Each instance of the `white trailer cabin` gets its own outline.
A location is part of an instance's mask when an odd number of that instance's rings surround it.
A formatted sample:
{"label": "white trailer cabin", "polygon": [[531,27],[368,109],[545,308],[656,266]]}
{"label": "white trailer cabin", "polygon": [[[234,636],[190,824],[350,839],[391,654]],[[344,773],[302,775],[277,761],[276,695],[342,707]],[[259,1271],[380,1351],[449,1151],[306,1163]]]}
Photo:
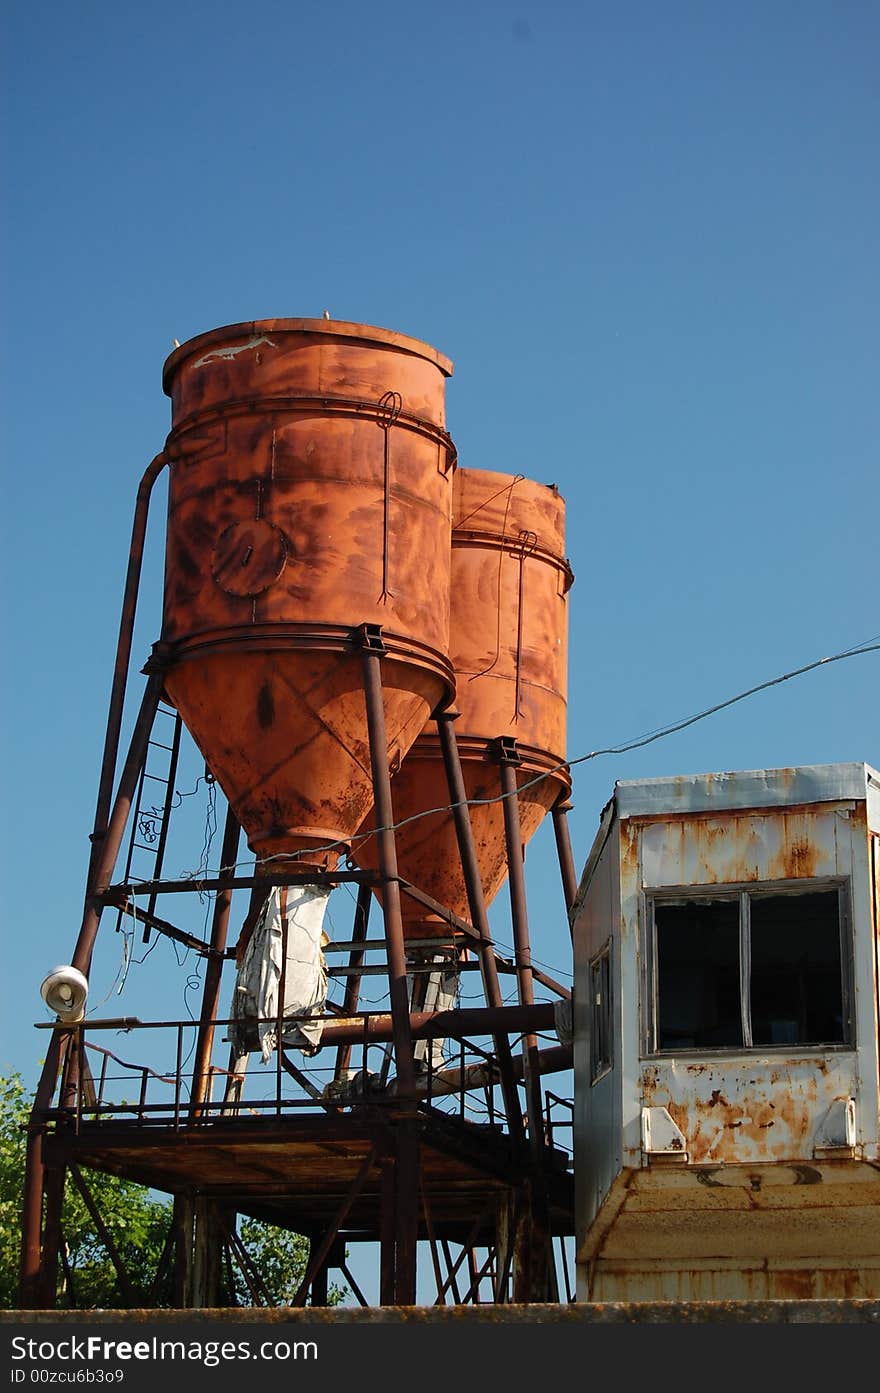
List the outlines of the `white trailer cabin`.
{"label": "white trailer cabin", "polygon": [[880,773],[865,763],[847,763],[618,782],[603,814],[572,911],[575,974],[574,1021],[577,1300],[591,1302],[880,1297],[880,1088],[878,1084],[878,983],[880,967]]}

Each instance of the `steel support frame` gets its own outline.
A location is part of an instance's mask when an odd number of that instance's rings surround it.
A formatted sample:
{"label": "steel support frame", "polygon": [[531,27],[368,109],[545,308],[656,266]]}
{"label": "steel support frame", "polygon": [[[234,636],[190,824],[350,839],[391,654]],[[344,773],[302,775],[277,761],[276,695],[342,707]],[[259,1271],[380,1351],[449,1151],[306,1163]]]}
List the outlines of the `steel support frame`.
{"label": "steel support frame", "polygon": [[[523,1036],[523,1066],[532,1174],[525,1184],[524,1208],[527,1215],[527,1224],[518,1223],[514,1268],[514,1301],[547,1301],[552,1281],[550,1271],[552,1255],[546,1173],[546,1146],[540,1077],[541,1072],[537,1036],[528,1030]],[[504,818],[510,903],[513,930],[519,1001],[523,1007],[535,1004],[524,868],[524,849],[521,833],[516,770],[520,761],[513,742],[499,741],[497,747]]]}
{"label": "steel support frame", "polygon": [[[363,627],[360,635],[380,869],[379,874],[387,943],[391,1022],[401,1114],[395,1124],[393,1152],[383,1157],[382,1300],[399,1306],[416,1303],[416,1249],[419,1226],[419,1140],[417,1098],[407,974],[382,685],[382,659],[385,654],[380,632]],[[108,794],[116,761],[149,489],[165,461],[160,455],[148,469],[149,486],[139,498],[125,595],[82,922],[72,962],[87,975],[112,873],[119,855],[163,689],[163,666],[155,656],[147,667],[148,679],[112,807]],[[20,1300],[23,1307],[53,1304],[57,1269],[64,1170],[48,1184],[42,1157],[43,1118],[69,1048],[70,1035],[57,1028],[52,1035],[31,1118],[26,1169]],[[488,1007],[504,1012],[454,728],[454,710],[436,715],[469,907]],[[194,1118],[205,1098],[226,944],[241,827],[228,809],[201,1011],[194,1074]],[[521,858],[511,851],[520,845],[514,762],[500,762],[520,1005],[535,1006]],[[509,1128],[513,1138],[524,1141],[515,1069],[504,1024],[492,1033]],[[537,1040],[528,1032],[520,1068],[525,1078],[530,1149],[535,1157],[543,1144]],[[194,1254],[180,1251],[195,1217],[192,1205],[178,1195],[175,1204],[177,1294],[192,1293]],[[360,883],[354,938],[365,937],[371,885]],[[76,1088],[76,1059],[67,1059],[71,1088]],[[348,1048],[340,1041],[337,1068],[347,1065]],[[351,1006],[356,1009],[359,979],[351,976]],[[572,887],[560,852],[566,898]],[[43,1194],[50,1198],[45,1228],[42,1221]],[[363,960],[363,950],[352,949],[352,966]],[[252,909],[256,907],[257,885],[252,885]],[[54,1214],[50,1190],[59,1196]]]}

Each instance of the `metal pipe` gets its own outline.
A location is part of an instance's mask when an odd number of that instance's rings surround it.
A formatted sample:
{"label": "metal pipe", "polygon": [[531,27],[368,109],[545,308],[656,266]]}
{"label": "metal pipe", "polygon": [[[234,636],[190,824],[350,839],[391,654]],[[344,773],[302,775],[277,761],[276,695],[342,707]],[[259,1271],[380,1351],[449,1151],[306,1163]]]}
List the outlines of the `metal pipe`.
{"label": "metal pipe", "polygon": [[113,677],[93,830],[91,838],[90,872],[107,828],[119,744],[141,569],[151,493],[155,482],[167,462],[164,450],[152,460],[143,474],[137,493]]}
{"label": "metal pipe", "polygon": [[66,1171],[64,1165],[47,1170],[45,1188],[45,1214],[41,1250],[40,1275],[40,1302],[45,1309],[54,1309],[57,1296],[57,1281],[58,1259],[62,1235],[61,1222],[65,1188]]}
{"label": "metal pipe", "polygon": [[[507,1034],[553,1030],[555,1026],[555,1010],[553,1002],[539,1002],[526,1007],[512,1005],[493,1008],[457,1008],[447,1011],[413,1013],[409,1017],[411,1039],[457,1038],[503,1033]],[[394,1022],[389,1012],[377,1012],[357,1016],[326,1020],[322,1028],[321,1045],[355,1044],[365,1040],[372,1045],[393,1039]]]}
{"label": "metal pipe", "polygon": [[[218,1007],[224,958],[233,893],[229,888],[217,891],[214,907],[210,944],[211,954],[207,959],[195,1059],[193,1067],[191,1117],[197,1119],[201,1114],[198,1105],[204,1101],[207,1079],[207,1067],[210,1061],[214,1038],[214,1024]],[[241,830],[232,808],[228,806],[225,824],[221,855],[220,879],[231,879],[234,874],[240,840]]]}
{"label": "metal pipe", "polygon": [[161,673],[153,672],[147,682],[109,822],[91,865],[83,920],[71,964],[87,976],[101,916],[101,903],[94,898],[107,889],[119,851],[144,758],[156,710],[162,694],[163,680]]}
{"label": "metal pipe", "polygon": [[[349,966],[351,973],[347,978],[342,1009],[344,1014],[352,1014],[357,1008],[359,998],[361,978],[357,971],[362,967],[366,951],[360,946],[365,940],[367,936],[372,893],[368,884],[359,887],[352,933],[352,946],[349,958]],[[342,1078],[348,1068],[351,1054],[351,1044],[339,1046],[336,1059],[335,1076],[337,1080]]]}
{"label": "metal pipe", "polygon": [[36,1091],[28,1125],[22,1207],[22,1238],[20,1264],[19,1303],[22,1309],[35,1309],[40,1307],[41,1297],[39,1289],[42,1228],[42,1207],[45,1177],[45,1167],[43,1157],[43,1115],[50,1102],[54,1092],[62,1059],[62,1048],[66,1051],[71,1034],[56,1028],[50,1037],[45,1060]]}
{"label": "metal pipe", "polygon": [[[478,860],[467,803],[467,796],[454,726],[455,715],[448,710],[437,717],[438,731],[449,788],[452,810],[471,918],[480,935],[479,956],[485,994],[488,1007],[501,1008],[503,999],[500,988]],[[498,1059],[506,1117],[511,1135],[518,1144],[523,1140],[522,1114],[512,1073],[510,1044],[507,1035],[499,1032],[493,1036],[495,1052]]]}
{"label": "metal pipe", "polygon": [[[520,1005],[534,1005],[534,996],[519,814],[515,764],[503,757],[500,767],[508,867],[508,878]],[[535,1033],[527,1032],[523,1040],[527,1113],[530,1143],[534,1155],[539,1158],[543,1144],[542,1113],[539,1074],[536,1069],[537,1041]]]}
{"label": "metal pipe", "polygon": [[[578,890],[578,881],[574,862],[567,816],[573,805],[566,796],[557,802],[552,809],[552,815],[556,846],[563,886],[566,908],[570,912],[574,904]],[[570,922],[570,931],[573,935],[573,927]]]}
{"label": "metal pipe", "polygon": [[[429,1091],[438,1096],[482,1089],[496,1081],[494,1072],[490,1064],[481,1062],[468,1065],[463,1069],[458,1066],[436,1071],[424,1081],[418,1080],[417,1090],[425,1097]],[[537,1051],[535,1058],[540,1075],[571,1069],[573,1060],[572,1046],[558,1046]],[[524,1060],[522,1055],[512,1057],[512,1071],[515,1081],[524,1078]]]}
{"label": "metal pipe", "polygon": [[389,992],[394,1030],[394,1041],[397,1075],[401,1095],[412,1095],[416,1081],[409,1018],[406,959],[403,934],[395,838],[392,830],[393,816],[381,671],[381,650],[364,646],[363,652],[363,673],[378,840],[380,870],[383,881],[383,909],[388,946]]}
{"label": "metal pipe", "polygon": [[395,1304],[399,1306],[411,1306],[416,1305],[418,1217],[418,1202],[420,1147],[418,1124],[411,1119],[402,1119],[396,1124],[395,1189]]}

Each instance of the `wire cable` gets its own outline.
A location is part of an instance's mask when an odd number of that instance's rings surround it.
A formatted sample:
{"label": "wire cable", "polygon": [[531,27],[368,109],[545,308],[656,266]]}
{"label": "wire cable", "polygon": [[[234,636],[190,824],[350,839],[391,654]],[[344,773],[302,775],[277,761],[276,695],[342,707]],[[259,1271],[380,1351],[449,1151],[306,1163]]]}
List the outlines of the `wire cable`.
{"label": "wire cable", "polygon": [[[349,852],[379,832],[394,831],[426,817],[451,812],[460,807],[478,807],[499,803],[542,782],[551,775],[605,756],[628,753],[674,734],[757,694],[824,666],[849,658],[880,651],[880,634],[835,654],[825,656],[766,680],[684,718],[618,744],[595,749],[578,757],[560,762],[520,785],[513,791],[484,798],[471,798],[420,811],[385,827],[374,828],[347,841],[338,840],[309,850],[310,857],[319,852],[339,850]],[[295,853],[278,853],[253,863],[254,870],[271,866],[273,861],[295,859]],[[249,863],[243,860],[218,869],[217,874],[231,872]],[[207,877],[207,866],[186,877],[196,882]]]}

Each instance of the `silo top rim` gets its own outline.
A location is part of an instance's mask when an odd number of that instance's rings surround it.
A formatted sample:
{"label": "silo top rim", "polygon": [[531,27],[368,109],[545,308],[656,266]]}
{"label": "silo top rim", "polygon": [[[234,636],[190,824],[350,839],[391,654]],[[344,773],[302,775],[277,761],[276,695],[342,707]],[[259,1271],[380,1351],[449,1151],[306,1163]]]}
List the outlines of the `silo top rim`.
{"label": "silo top rim", "polygon": [[297,318],[278,318],[243,322],[215,328],[190,339],[174,349],[163,365],[163,388],[168,396],[170,379],[181,362],[194,353],[209,348],[212,344],[238,337],[287,333],[302,333],[359,340],[365,343],[382,344],[423,358],[435,364],[445,376],[452,376],[453,362],[424,341],[385,328],[359,323],[331,319]]}

